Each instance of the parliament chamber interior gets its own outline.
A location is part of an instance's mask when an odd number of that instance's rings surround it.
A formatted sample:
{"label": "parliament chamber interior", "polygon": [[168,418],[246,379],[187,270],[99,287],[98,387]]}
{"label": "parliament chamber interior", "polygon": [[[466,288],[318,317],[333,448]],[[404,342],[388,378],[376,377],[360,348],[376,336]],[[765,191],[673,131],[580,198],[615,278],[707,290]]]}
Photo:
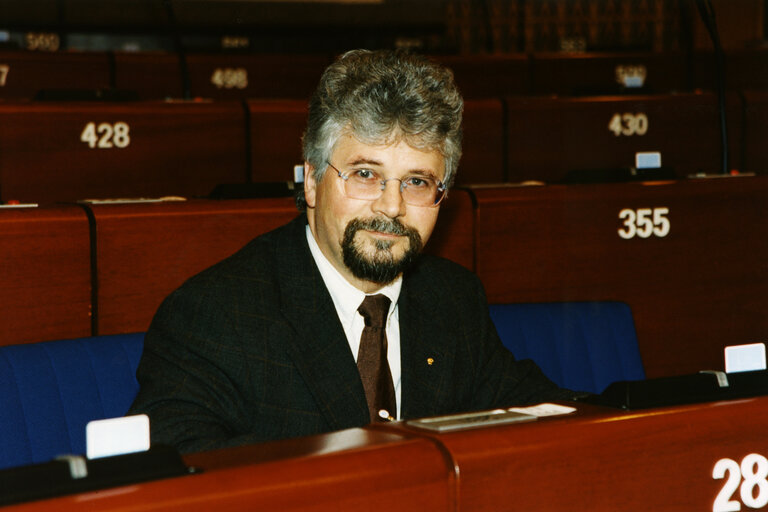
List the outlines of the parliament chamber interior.
{"label": "parliament chamber interior", "polygon": [[[0,317],[0,505],[12,510],[416,510],[420,511],[747,510],[768,507],[768,387],[764,345],[768,340],[768,0],[4,0],[0,7]],[[401,48],[421,53],[450,68],[465,100],[463,150],[455,185],[450,189],[425,252],[453,260],[480,276],[501,341],[519,358],[532,358],[557,384],[594,393],[593,399],[468,416],[459,427],[436,430],[428,422],[400,421],[294,439],[181,455],[160,445],[140,452],[84,460],[87,422],[124,416],[139,388],[135,375],[145,334],[161,301],[189,278],[298,215],[294,197],[308,102],[322,72],[340,53],[353,48]],[[727,371],[726,346],[748,349],[748,369]]]}

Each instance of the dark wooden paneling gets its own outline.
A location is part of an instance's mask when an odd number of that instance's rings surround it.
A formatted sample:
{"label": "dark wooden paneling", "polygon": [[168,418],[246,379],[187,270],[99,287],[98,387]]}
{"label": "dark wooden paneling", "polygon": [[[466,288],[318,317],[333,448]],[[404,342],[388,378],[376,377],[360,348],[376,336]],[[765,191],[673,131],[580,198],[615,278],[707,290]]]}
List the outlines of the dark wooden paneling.
{"label": "dark wooden paneling", "polygon": [[[541,180],[547,182],[560,182],[570,170],[634,168],[636,152],[657,151],[661,153],[662,165],[673,169],[678,178],[701,172],[720,173],[720,128],[716,97],[712,94],[682,94],[678,95],[578,98],[564,99],[536,97],[508,99],[508,131],[509,181]],[[731,96],[728,103],[729,113],[730,160],[731,168],[739,168],[739,148],[741,133],[741,103],[738,97]],[[617,135],[608,127],[616,114],[646,115],[647,129],[643,134]],[[621,119],[621,128],[629,129],[629,124]]]}
{"label": "dark wooden paneling", "polygon": [[764,174],[768,174],[768,91],[745,91],[745,116],[744,171]]}
{"label": "dark wooden paneling", "polygon": [[251,178],[253,182],[293,181],[293,166],[303,164],[301,137],[307,124],[307,102],[302,100],[250,100],[248,104],[250,119],[251,169]]}
{"label": "dark wooden paneling", "polygon": [[562,55],[562,53],[536,53],[531,56],[531,70],[532,90],[534,94],[587,95],[606,94],[615,94],[621,91],[631,92],[632,88],[625,88],[625,82],[621,78],[627,72],[635,76],[643,76],[643,86],[647,93],[665,93],[673,91],[682,91],[687,89],[687,68],[684,54],[668,53],[592,53]]}
{"label": "dark wooden paneling", "polygon": [[439,216],[437,223],[430,239],[425,248],[426,253],[446,258],[458,263],[471,270],[475,269],[474,245],[475,241],[474,210],[473,199],[468,191],[460,189],[452,189],[441,204]]}
{"label": "dark wooden paneling", "polygon": [[42,52],[7,51],[0,53],[0,98],[9,99],[31,99],[39,90],[54,89],[106,89],[110,87],[110,68],[107,54],[100,52],[87,53],[65,52],[48,53]]}
{"label": "dark wooden paneling", "polygon": [[518,94],[526,94],[530,91],[529,64],[528,56],[524,54],[508,54],[504,55],[482,55],[460,56],[453,55],[433,56],[434,60],[453,70],[455,81],[465,99],[488,98],[495,98]]}
{"label": "dark wooden paneling", "polygon": [[[190,196],[207,196],[216,185],[223,182],[246,182],[245,122],[243,109],[238,103],[152,102],[133,103],[60,103],[0,104],[0,182],[3,200],[15,199],[43,203],[91,198],[138,197],[173,195]],[[129,128],[129,143],[122,148],[116,146],[122,142],[114,138],[105,140],[114,147],[105,149],[93,147],[80,139],[88,123],[93,123],[97,130],[103,122],[113,127],[122,122]],[[100,142],[103,134],[96,132]]]}
{"label": "dark wooden paneling", "polygon": [[183,94],[181,66],[177,55],[163,52],[118,52],[114,54],[115,89],[133,92],[143,99],[149,100],[169,98],[181,98]]}
{"label": "dark wooden paneling", "polygon": [[497,99],[469,100],[465,101],[463,133],[463,152],[456,180],[457,184],[498,183],[505,181],[504,171],[505,165],[505,123],[503,107],[501,101]]}
{"label": "dark wooden paneling", "polygon": [[4,291],[0,299],[1,345],[90,336],[91,332],[91,284],[89,230],[85,211],[75,206],[40,208],[0,209],[0,272]]}
{"label": "dark wooden paneling", "polygon": [[[725,87],[730,90],[757,89],[768,89],[768,51],[764,48],[756,48],[752,49],[736,49],[725,52],[724,59]],[[698,52],[691,57],[692,79],[692,86],[707,90],[717,90],[716,60],[714,54],[710,52]]]}
{"label": "dark wooden paneling", "polygon": [[145,331],[161,301],[188,278],[235,252],[253,238],[285,223],[298,214],[291,198],[276,199],[211,201],[194,201],[177,203],[92,206],[96,227],[96,240],[98,271],[98,294],[97,298],[98,334],[109,334]]}
{"label": "dark wooden paneling", "polygon": [[[648,377],[686,373],[722,368],[724,346],[768,340],[768,215],[768,178],[723,178],[651,184],[640,184],[481,189],[474,191],[478,199],[476,268],[487,289],[490,303],[586,300],[617,300],[627,302],[633,310],[642,357]],[[623,209],[668,208],[669,235],[623,239],[617,232],[626,229],[619,215]]]}
{"label": "dark wooden paneling", "polygon": [[253,98],[290,98],[308,100],[315,88],[322,72],[333,59],[328,55],[267,55],[227,54],[188,54],[187,59],[189,69],[192,95],[196,97],[226,99]]}

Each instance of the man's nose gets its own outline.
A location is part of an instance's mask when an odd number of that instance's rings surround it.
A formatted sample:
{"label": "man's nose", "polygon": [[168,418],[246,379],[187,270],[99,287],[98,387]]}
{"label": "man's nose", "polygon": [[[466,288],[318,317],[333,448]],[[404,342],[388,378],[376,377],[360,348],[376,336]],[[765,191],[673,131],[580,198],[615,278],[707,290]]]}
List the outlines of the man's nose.
{"label": "man's nose", "polygon": [[405,203],[402,196],[401,191],[402,186],[400,181],[396,179],[388,179],[384,184],[384,189],[381,196],[372,204],[375,212],[380,213],[390,218],[396,218],[405,214]]}

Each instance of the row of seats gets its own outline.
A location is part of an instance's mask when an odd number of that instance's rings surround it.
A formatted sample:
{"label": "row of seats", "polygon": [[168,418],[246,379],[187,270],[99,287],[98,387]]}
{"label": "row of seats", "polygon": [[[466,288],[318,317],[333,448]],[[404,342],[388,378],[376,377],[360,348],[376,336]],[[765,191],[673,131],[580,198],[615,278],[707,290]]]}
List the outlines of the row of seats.
{"label": "row of seats", "polygon": [[[183,67],[178,55],[167,53],[58,52],[50,53],[0,51],[0,98],[30,98],[42,92],[61,89],[120,90],[142,99],[181,98],[187,93],[192,97],[227,99],[258,98],[285,98],[308,99],[321,72],[334,59],[332,55],[275,55],[232,53],[210,54],[191,53],[186,55]],[[715,90],[714,56],[710,53],[590,53],[584,54],[536,53],[530,54],[451,56],[437,54],[434,58],[452,68],[462,92],[469,98],[496,97],[517,94],[611,94],[639,89],[648,92],[690,91],[696,89]],[[762,49],[730,50],[726,55],[726,85],[733,89],[768,88],[768,52]],[[184,67],[188,75],[187,85],[182,77]]]}
{"label": "row of seats", "polygon": [[[0,200],[46,204],[92,198],[180,196],[207,197],[218,184],[292,182],[294,165],[301,163],[301,137],[306,121],[306,102],[301,100],[251,100],[247,101],[189,102],[146,101],[123,103],[76,102],[0,102]],[[721,137],[716,95],[709,93],[575,98],[525,97],[466,100],[464,131],[464,150],[457,184],[467,184],[539,181],[555,183],[597,175],[600,181],[619,181],[630,176],[637,152],[659,152],[666,175],[681,178],[694,174],[721,172]],[[763,144],[768,136],[768,91],[752,91],[728,96],[729,169],[768,173],[768,155]]]}
{"label": "row of seats", "polygon": [[[451,259],[476,272],[483,281],[491,304],[551,302],[618,301],[628,304],[634,316],[642,359],[649,377],[695,372],[703,368],[722,369],[722,348],[727,345],[768,340],[768,211],[768,177],[761,176],[627,184],[478,187],[452,190],[441,210],[437,227],[425,250]],[[253,237],[282,224],[297,214],[289,198],[97,205],[65,205],[47,208],[0,209],[0,249],[4,253],[3,294],[0,305],[4,344],[144,331],[163,298],[190,276],[237,250]]]}
{"label": "row of seats", "polygon": [[[0,469],[28,464],[46,462],[61,454],[81,454],[86,452],[86,426],[89,421],[125,415],[138,391],[136,372],[143,349],[144,332],[5,346],[0,346],[0,446]],[[631,312],[626,304],[611,302],[590,302],[586,303],[510,304],[492,306],[491,315],[505,344],[517,357],[533,359],[551,379],[563,387],[599,393],[612,382],[644,379]]]}

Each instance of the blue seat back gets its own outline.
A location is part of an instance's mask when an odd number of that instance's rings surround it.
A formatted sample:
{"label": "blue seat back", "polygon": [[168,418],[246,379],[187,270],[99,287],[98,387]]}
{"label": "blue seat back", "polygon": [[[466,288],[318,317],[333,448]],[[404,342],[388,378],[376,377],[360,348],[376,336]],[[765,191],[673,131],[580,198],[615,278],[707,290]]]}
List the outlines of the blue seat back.
{"label": "blue seat back", "polygon": [[538,364],[546,375],[560,386],[575,390],[600,393],[612,382],[622,380],[639,380],[645,378],[631,310],[627,304],[619,302],[564,302],[550,303],[497,304],[490,306],[491,317],[504,344],[518,359],[532,359]]}
{"label": "blue seat back", "polygon": [[0,468],[4,468],[48,461],[59,455],[67,453],[85,454],[85,426],[91,420],[122,416],[127,412],[139,389],[135,374],[143,348],[144,333],[139,333],[6,346],[0,347]]}

